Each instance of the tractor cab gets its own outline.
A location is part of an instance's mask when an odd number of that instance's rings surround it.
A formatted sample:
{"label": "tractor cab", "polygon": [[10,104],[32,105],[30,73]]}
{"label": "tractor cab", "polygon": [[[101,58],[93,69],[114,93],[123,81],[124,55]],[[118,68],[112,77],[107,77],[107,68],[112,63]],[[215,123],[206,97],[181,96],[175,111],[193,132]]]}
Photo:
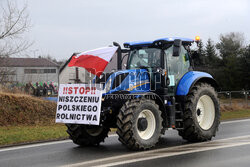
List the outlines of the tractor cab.
{"label": "tractor cab", "polygon": [[[190,61],[189,48],[194,41],[192,39],[182,38],[164,38],[153,41],[145,42],[136,42],[124,43],[124,48],[130,48],[129,56],[127,63],[127,69],[147,69],[150,75],[151,87],[151,91],[155,91],[159,90],[162,86],[164,87],[168,87],[168,94],[173,96],[176,89],[177,84],[184,74],[188,72],[191,68]],[[165,80],[165,85],[161,83]]]}

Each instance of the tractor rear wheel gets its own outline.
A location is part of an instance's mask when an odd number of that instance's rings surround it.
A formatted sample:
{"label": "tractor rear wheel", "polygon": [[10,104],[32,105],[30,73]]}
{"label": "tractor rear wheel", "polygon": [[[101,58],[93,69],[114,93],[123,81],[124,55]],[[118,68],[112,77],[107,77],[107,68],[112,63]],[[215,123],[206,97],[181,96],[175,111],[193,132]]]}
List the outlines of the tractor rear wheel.
{"label": "tractor rear wheel", "polygon": [[134,150],[144,150],[149,149],[155,146],[159,139],[161,134],[163,120],[161,116],[161,112],[158,105],[152,100],[146,99],[134,99],[126,102],[119,112],[117,119],[117,133],[119,137],[119,141],[123,144],[128,148]]}
{"label": "tractor rear wheel", "polygon": [[220,123],[220,115],[219,102],[217,96],[217,94],[212,86],[206,83],[200,83],[195,85],[187,96],[186,99],[184,106],[183,121],[184,121],[183,126],[184,126],[182,130],[179,130],[179,135],[183,137],[183,139],[185,139],[192,142],[195,142],[211,140],[212,137],[216,135],[216,132]]}
{"label": "tractor rear wheel", "polygon": [[89,146],[98,145],[102,142],[104,142],[104,140],[107,136],[108,138],[108,132],[111,130],[108,128],[99,126],[89,125],[68,124],[67,125],[66,123],[67,129],[68,127],[67,132],[69,134],[69,138],[76,144],[82,146]]}

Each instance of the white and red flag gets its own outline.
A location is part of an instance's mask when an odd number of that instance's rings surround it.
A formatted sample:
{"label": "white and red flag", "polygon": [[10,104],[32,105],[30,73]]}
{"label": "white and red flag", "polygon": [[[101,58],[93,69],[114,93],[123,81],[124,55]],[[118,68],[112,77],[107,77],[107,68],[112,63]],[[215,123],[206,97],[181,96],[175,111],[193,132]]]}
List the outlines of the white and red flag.
{"label": "white and red flag", "polygon": [[105,47],[83,52],[75,56],[73,56],[71,60],[68,64],[69,67],[75,66],[78,67],[82,67],[86,69],[86,70],[99,77],[102,73],[112,57],[114,55],[118,48],[118,47],[113,46],[115,47]]}

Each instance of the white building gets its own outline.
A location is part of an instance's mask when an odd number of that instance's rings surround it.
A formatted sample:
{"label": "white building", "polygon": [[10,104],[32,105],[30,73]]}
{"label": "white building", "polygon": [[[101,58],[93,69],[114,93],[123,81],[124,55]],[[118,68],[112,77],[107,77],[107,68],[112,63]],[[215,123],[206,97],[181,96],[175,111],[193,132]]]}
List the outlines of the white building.
{"label": "white building", "polygon": [[24,84],[31,82],[31,83],[42,82],[53,82],[58,83],[59,73],[59,65],[47,59],[43,58],[4,58],[0,59],[0,82],[10,82],[14,83],[16,82]]}

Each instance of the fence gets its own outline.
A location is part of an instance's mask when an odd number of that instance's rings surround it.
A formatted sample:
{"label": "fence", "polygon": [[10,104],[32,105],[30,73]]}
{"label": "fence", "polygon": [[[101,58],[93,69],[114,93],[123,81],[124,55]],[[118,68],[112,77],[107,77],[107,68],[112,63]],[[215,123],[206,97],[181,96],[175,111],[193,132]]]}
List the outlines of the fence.
{"label": "fence", "polygon": [[248,106],[246,107],[250,106],[250,90],[244,90],[242,91],[224,91],[218,92],[218,96],[220,99],[220,100],[221,105],[228,105],[232,106],[234,102],[235,105],[235,103],[240,106]]}

